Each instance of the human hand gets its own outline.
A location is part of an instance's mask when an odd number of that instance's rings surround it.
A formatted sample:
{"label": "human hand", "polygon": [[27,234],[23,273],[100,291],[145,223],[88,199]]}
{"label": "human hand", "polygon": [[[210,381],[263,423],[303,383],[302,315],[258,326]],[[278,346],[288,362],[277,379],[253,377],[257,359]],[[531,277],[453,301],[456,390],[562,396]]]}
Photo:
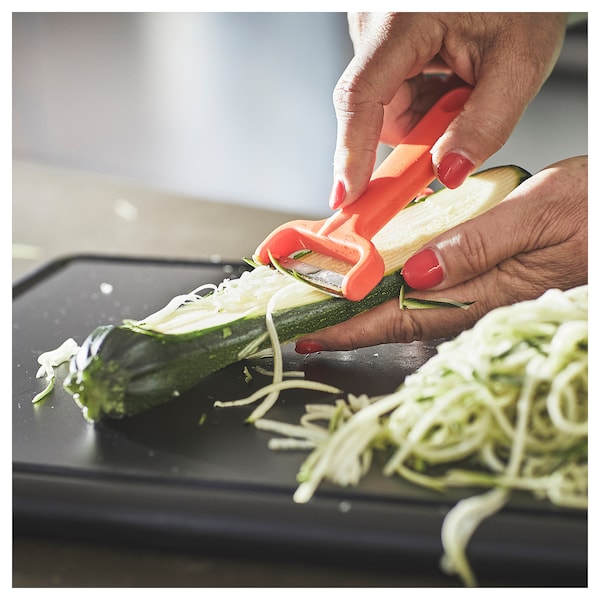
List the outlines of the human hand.
{"label": "human hand", "polygon": [[[535,96],[553,68],[563,43],[568,13],[360,13],[349,16],[350,33],[356,53],[337,84],[334,93],[338,130],[334,162],[334,183],[330,198],[330,207],[336,209],[353,203],[364,191],[374,170],[378,143],[397,145],[435,101],[447,90],[467,82],[474,89],[461,115],[454,120],[432,149],[432,161],[436,176],[446,187],[457,188],[467,176],[504,145],[529,103]],[[449,74],[447,79],[425,76],[431,72]]]}
{"label": "human hand", "polygon": [[449,299],[463,302],[476,301],[466,310],[448,308],[400,310],[398,300],[387,302],[345,322],[317,332],[297,341],[296,352],[307,353],[325,350],[344,350],[386,343],[436,339],[455,335],[472,326],[486,313],[497,307],[537,297],[549,288],[567,289],[587,283],[587,156],[579,156],[555,163],[525,181],[502,202],[483,214],[436,237],[406,262],[402,272],[407,284],[416,290],[406,294],[412,297],[427,299]]}

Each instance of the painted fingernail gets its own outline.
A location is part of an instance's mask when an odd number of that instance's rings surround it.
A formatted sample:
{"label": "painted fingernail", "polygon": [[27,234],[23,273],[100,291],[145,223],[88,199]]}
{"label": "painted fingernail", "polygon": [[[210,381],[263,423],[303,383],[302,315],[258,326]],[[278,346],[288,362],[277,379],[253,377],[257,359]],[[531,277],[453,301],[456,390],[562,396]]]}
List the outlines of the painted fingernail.
{"label": "painted fingernail", "polygon": [[338,209],[344,201],[346,194],[346,190],[344,184],[341,180],[337,180],[332,189],[329,201],[330,209],[334,210]]}
{"label": "painted fingernail", "polygon": [[319,342],[307,340],[302,340],[297,342],[295,347],[295,351],[300,354],[310,354],[322,351],[324,348]]}
{"label": "painted fingernail", "polygon": [[419,200],[425,198],[430,195],[434,193],[433,189],[429,187],[425,187],[416,197],[416,200]]}
{"label": "painted fingernail", "polygon": [[463,156],[457,153],[452,152],[445,155],[437,167],[437,174],[440,182],[447,187],[453,189],[459,187],[464,181],[469,174],[473,171],[474,167],[473,163]]}
{"label": "painted fingernail", "polygon": [[443,281],[444,277],[443,269],[435,252],[430,249],[426,249],[417,253],[407,260],[402,270],[402,275],[407,284],[414,289],[421,290],[428,289],[437,285]]}

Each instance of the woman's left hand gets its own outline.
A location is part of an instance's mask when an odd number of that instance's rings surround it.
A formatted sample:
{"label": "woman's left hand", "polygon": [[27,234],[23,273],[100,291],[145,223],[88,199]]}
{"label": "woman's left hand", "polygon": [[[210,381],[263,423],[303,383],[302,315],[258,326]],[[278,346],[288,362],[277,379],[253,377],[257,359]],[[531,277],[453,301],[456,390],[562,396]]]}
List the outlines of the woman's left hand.
{"label": "woman's left hand", "polygon": [[343,350],[394,342],[407,342],[440,338],[454,335],[474,325],[477,320],[494,308],[537,297],[550,288],[566,289],[587,283],[587,157],[581,156],[564,160],[548,167],[525,181],[498,205],[485,213],[438,236],[405,263],[403,274],[408,285],[421,291],[410,291],[410,297],[436,299],[445,298],[464,302],[475,301],[467,310],[454,309],[400,310],[397,300],[387,302],[350,320],[307,336],[296,343],[296,352],[303,353],[330,350]]}

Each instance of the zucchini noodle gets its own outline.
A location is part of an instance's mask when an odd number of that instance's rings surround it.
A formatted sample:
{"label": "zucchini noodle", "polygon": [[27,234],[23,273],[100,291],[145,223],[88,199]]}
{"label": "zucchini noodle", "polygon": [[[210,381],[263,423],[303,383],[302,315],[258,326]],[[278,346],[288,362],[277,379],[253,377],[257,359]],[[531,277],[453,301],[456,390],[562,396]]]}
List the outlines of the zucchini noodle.
{"label": "zucchini noodle", "polygon": [[[142,320],[128,322],[131,326],[166,334],[181,334],[190,330],[219,326],[254,315],[266,304],[265,320],[267,331],[264,337],[270,338],[273,361],[272,384],[245,398],[224,402],[216,401],[213,406],[222,407],[244,406],[263,399],[246,421],[252,423],[266,414],[278,400],[281,390],[296,387],[332,393],[341,393],[339,389],[319,383],[305,381],[297,374],[298,379],[284,383],[282,351],[273,318],[274,311],[321,300],[325,293],[282,275],[279,271],[263,265],[258,265],[252,270],[243,272],[238,279],[225,279],[218,285],[206,284],[189,293],[174,297],[166,306]],[[239,360],[257,355],[255,351],[265,338],[261,337],[250,344],[238,356]]]}
{"label": "zucchini noodle", "polygon": [[462,500],[446,515],[441,534],[443,549],[442,567],[448,572],[457,574],[468,587],[477,583],[466,556],[466,546],[480,522],[499,511],[507,503],[513,490],[528,490],[535,498],[573,509],[587,509],[588,467],[587,440],[588,424],[588,287],[583,286],[564,292],[553,288],[537,299],[495,309],[486,315],[471,329],[438,346],[438,353],[407,378],[397,391],[382,398],[337,400],[335,405],[317,412],[309,407],[297,427],[259,418],[254,425],[284,437],[270,443],[271,449],[313,448],[300,469],[294,501],[307,503],[325,478],[339,485],[357,485],[370,466],[374,451],[386,452],[385,476],[400,476],[416,484],[436,490],[474,486],[488,491]]}
{"label": "zucchini noodle", "polygon": [[[278,308],[282,309],[322,299],[324,294],[303,284],[283,276],[277,271],[266,266],[258,266],[250,271],[244,271],[238,279],[225,279],[218,285],[204,285],[189,293],[176,296],[161,309],[139,321],[127,321],[130,325],[165,334],[179,334],[204,328],[221,326],[233,321],[249,317],[261,312],[263,307],[272,301],[272,296],[277,295]],[[286,289],[286,293],[278,294]]]}
{"label": "zucchini noodle", "polygon": [[49,394],[53,390],[55,381],[55,372],[54,368],[68,361],[79,351],[79,347],[73,338],[67,338],[58,348],[42,353],[38,358],[38,362],[40,366],[36,374],[36,378],[46,377],[47,386],[43,390],[34,396],[32,403],[38,403]]}
{"label": "zucchini noodle", "polygon": [[214,406],[224,407],[245,405],[250,404],[263,397],[263,401],[254,410],[246,420],[249,424],[261,418],[271,409],[278,399],[282,389],[291,388],[299,388],[317,390],[332,393],[342,393],[338,388],[315,382],[299,379],[283,382],[283,362],[281,346],[274,322],[273,315],[275,308],[284,304],[290,295],[294,295],[296,291],[296,284],[289,284],[281,288],[271,296],[268,302],[265,317],[266,325],[271,344],[273,355],[273,372],[271,385],[262,388],[247,398],[229,402],[215,402]]}

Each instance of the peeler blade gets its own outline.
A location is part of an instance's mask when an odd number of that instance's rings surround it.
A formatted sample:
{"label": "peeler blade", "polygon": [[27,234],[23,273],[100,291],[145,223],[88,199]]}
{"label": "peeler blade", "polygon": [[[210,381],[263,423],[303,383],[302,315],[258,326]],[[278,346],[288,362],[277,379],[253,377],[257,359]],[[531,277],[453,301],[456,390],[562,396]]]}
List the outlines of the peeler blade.
{"label": "peeler blade", "polygon": [[299,279],[335,297],[343,298],[342,286],[344,281],[344,275],[337,272],[321,268],[321,267],[290,257],[283,257],[277,260],[277,266],[285,273],[297,279]]}

